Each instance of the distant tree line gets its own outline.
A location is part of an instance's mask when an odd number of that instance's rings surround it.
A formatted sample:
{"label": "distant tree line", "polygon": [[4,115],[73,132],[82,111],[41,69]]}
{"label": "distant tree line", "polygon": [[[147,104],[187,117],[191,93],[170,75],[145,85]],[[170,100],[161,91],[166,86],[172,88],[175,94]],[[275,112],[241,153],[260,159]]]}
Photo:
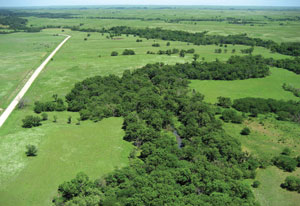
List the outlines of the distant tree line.
{"label": "distant tree line", "polygon": [[193,43],[196,45],[229,44],[235,44],[253,46],[259,46],[271,49],[271,51],[293,56],[300,56],[300,43],[295,42],[277,44],[277,43],[271,40],[263,40],[259,38],[253,38],[249,37],[245,34],[233,35],[224,36],[218,35],[207,35],[207,31],[199,33],[192,33],[183,31],[169,30],[164,30],[160,28],[134,28],[123,26],[119,26],[108,29],[102,29],[97,31],[118,34],[128,34],[140,36],[140,37],[150,39],[158,39],[176,41],[180,41]]}

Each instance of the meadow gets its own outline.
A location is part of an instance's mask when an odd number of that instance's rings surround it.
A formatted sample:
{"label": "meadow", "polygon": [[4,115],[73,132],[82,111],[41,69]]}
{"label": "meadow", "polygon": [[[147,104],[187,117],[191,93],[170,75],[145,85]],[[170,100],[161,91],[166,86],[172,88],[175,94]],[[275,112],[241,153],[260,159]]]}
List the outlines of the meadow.
{"label": "meadow", "polygon": [[1,50],[0,51],[1,58],[0,71],[0,108],[5,108],[15,96],[25,83],[35,69],[40,65],[42,61],[64,38],[60,36],[54,36],[50,34],[44,33],[31,34],[25,33],[16,33],[14,34],[6,35],[2,35],[0,39]]}
{"label": "meadow", "polygon": [[[0,205],[50,205],[59,184],[74,177],[77,172],[83,171],[93,178],[98,178],[112,171],[116,167],[122,167],[129,164],[128,155],[134,146],[123,140],[122,118],[105,119],[97,123],[87,121],[77,125],[78,113],[64,112],[49,113],[49,118],[41,127],[29,129],[21,128],[22,120],[26,115],[33,114],[33,101],[51,101],[53,93],[63,98],[78,81],[97,75],[105,76],[112,74],[120,76],[126,70],[139,68],[149,63],[163,62],[169,64],[192,62],[192,54],[188,54],[183,58],[178,55],[150,55],[146,52],[171,49],[195,49],[195,53],[200,55],[199,61],[227,60],[232,54],[232,49],[236,49],[235,55],[241,55],[240,50],[249,47],[237,45],[228,45],[226,53],[216,54],[214,49],[221,48],[215,45],[205,46],[197,46],[181,42],[171,41],[171,46],[166,46],[167,41],[149,39],[123,35],[112,39],[106,38],[108,34],[77,32],[66,29],[46,29],[39,33],[19,33],[0,35],[0,52],[1,56],[0,75],[0,107],[5,108],[16,92],[22,85],[28,76],[57,45],[64,38],[52,35],[63,33],[73,36],[61,49],[36,80],[26,95],[27,105],[22,109],[16,109],[0,131]],[[135,27],[161,27],[165,29],[182,30],[193,32],[207,31],[211,34],[219,34],[224,35],[246,33],[250,36],[273,40],[277,42],[300,41],[300,23],[295,21],[284,21],[282,26],[280,21],[268,21],[263,15],[274,18],[291,17],[296,16],[297,12],[291,11],[281,12],[272,10],[262,11],[258,10],[252,11],[241,10],[233,11],[185,9],[179,10],[167,9],[163,10],[91,9],[81,10],[75,9],[42,9],[43,12],[73,13],[80,17],[76,19],[48,18],[27,17],[29,25],[38,26],[46,25],[63,26],[76,26],[83,24],[80,28],[99,28],[123,25]],[[289,122],[280,122],[271,117],[260,116],[259,118],[246,121],[242,125],[224,124],[226,132],[238,139],[242,144],[243,149],[255,155],[269,158],[280,153],[284,147],[291,147],[295,155],[300,148],[299,136],[300,126]],[[282,83],[289,83],[300,88],[300,76],[279,68],[271,68],[271,75],[266,78],[230,81],[191,81],[190,88],[198,91],[205,95],[205,101],[215,103],[218,96],[230,97],[234,99],[244,97],[258,97],[290,100],[300,100],[292,94],[282,89]],[[261,205],[277,205],[296,206],[300,199],[299,194],[286,191],[279,187],[287,174],[274,167],[270,167],[264,170],[259,170],[257,178],[263,185],[253,191]],[[266,24],[242,25],[205,21],[198,22],[184,21],[173,23],[157,20],[152,21],[109,19],[94,19],[81,17],[102,17],[100,16],[158,18],[168,19],[197,17],[206,18],[218,16],[223,17],[253,18]],[[259,54],[277,59],[290,57],[274,53],[264,48],[255,47],[253,54]],[[31,158],[25,156],[25,147],[28,143],[38,145],[38,156]],[[247,137],[240,135],[240,130],[245,126],[249,126],[253,132]],[[129,56],[121,56],[123,49],[133,49],[137,55]],[[119,56],[111,57],[111,51],[117,51]],[[72,124],[67,124],[68,116],[72,116]],[[159,43],[161,47],[152,47],[152,43]],[[58,117],[58,123],[53,122],[54,115]],[[40,12],[40,10],[27,10],[33,12]],[[299,168],[294,174],[299,176]],[[143,42],[135,42],[140,38]]]}

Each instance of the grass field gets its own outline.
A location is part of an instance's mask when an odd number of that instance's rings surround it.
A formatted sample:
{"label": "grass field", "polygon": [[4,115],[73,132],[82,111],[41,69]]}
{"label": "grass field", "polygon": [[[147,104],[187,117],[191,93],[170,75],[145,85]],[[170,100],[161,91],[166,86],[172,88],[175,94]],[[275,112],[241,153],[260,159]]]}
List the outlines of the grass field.
{"label": "grass field", "polygon": [[[122,140],[121,118],[109,118],[98,123],[84,122],[79,125],[75,125],[78,114],[66,112],[49,113],[49,119],[41,127],[30,129],[23,129],[21,120],[28,114],[33,114],[33,102],[39,100],[43,101],[50,100],[53,94],[63,97],[72,89],[75,83],[89,77],[97,75],[122,74],[124,70],[138,68],[150,63],[161,62],[172,64],[192,61],[191,53],[182,58],[177,55],[147,55],[146,52],[177,48],[182,49],[194,48],[197,53],[207,61],[219,60],[224,61],[232,55],[232,49],[237,49],[235,55],[242,55],[239,51],[248,47],[228,44],[227,53],[215,54],[216,46],[197,46],[181,42],[172,42],[170,47],[166,46],[167,41],[143,39],[140,43],[136,42],[137,37],[123,35],[116,40],[108,39],[97,32],[88,37],[86,32],[64,31],[72,37],[61,49],[33,84],[25,97],[29,104],[23,110],[15,110],[0,131],[0,205],[50,205],[59,184],[74,177],[77,172],[84,171],[93,179],[106,174],[115,168],[128,165],[128,155],[133,146]],[[77,9],[46,9],[42,12],[56,12],[77,13],[82,17],[108,16],[123,17],[160,17],[166,19],[198,17],[196,18],[206,18],[218,16],[225,17],[253,18],[267,24],[236,25],[225,22],[191,22],[167,23],[163,21],[150,21],[109,19],[105,20],[83,18],[75,19],[64,19],[28,17],[29,25],[40,26],[44,25],[69,26],[83,24],[81,28],[97,28],[124,25],[136,27],[161,27],[165,29],[183,30],[193,32],[209,30],[209,34],[220,34],[224,35],[246,33],[250,36],[273,40],[278,42],[289,41],[300,41],[300,22],[286,21],[280,26],[281,21],[267,21],[263,15],[274,18],[294,17],[299,14],[294,11],[279,12],[274,10],[266,11],[250,11],[243,10],[231,11],[190,9],[174,10],[140,10],[94,9],[81,10]],[[47,29],[39,33],[19,33],[0,36],[0,52],[1,56],[0,75],[0,107],[5,107],[31,71],[37,67],[45,57],[64,37],[54,37],[53,34],[62,33],[61,29]],[[300,151],[299,133],[300,135],[300,126],[287,122],[280,122],[271,117],[261,117],[247,121],[243,125],[229,124],[224,125],[226,132],[240,140],[244,150],[258,156],[269,158],[278,154],[285,146],[290,147],[295,155]],[[300,89],[300,76],[280,68],[271,68],[271,75],[265,78],[236,81],[191,81],[190,87],[204,94],[207,102],[215,103],[218,96],[230,97],[234,99],[248,96],[256,97],[300,100],[291,93],[284,91],[281,87],[283,83],[289,83]],[[260,188],[253,190],[261,205],[296,206],[300,199],[299,194],[282,190],[279,186],[287,174],[274,167],[270,167],[264,170],[259,170],[257,178],[262,184]],[[39,151],[37,157],[27,158],[24,153],[26,144],[38,144]],[[265,48],[255,47],[254,53],[277,59],[290,57],[278,54],[273,54]],[[127,47],[137,52],[134,56],[110,56],[112,51],[122,52]],[[246,124],[253,132],[247,137],[241,136],[239,133]],[[59,118],[57,123],[52,122],[54,114]],[[72,124],[67,124],[68,116],[72,116]],[[155,42],[162,46],[157,48],[151,46]],[[299,170],[292,174],[299,175]]]}
{"label": "grass field", "polygon": [[295,96],[290,92],[285,91],[282,87],[283,83],[289,83],[293,85],[298,88],[300,87],[300,76],[292,72],[279,68],[271,68],[271,75],[265,78],[259,79],[238,80],[232,81],[206,81],[192,80],[190,86],[191,88],[196,90],[200,92],[205,95],[205,100],[209,102],[214,103],[217,101],[217,97],[221,96],[228,97],[235,99],[247,97],[251,97],[270,98],[288,100],[299,100],[300,98]]}
{"label": "grass field", "polygon": [[64,38],[60,36],[55,36],[45,33],[37,33],[33,34],[25,33],[14,33],[16,34],[2,35],[1,34],[0,41],[1,46],[0,51],[1,56],[0,73],[0,108],[5,108],[8,104],[14,97],[20,89],[25,84],[25,80],[29,78],[32,73],[39,65],[42,61]]}
{"label": "grass field", "polygon": [[[98,178],[116,168],[124,167],[128,164],[128,156],[132,147],[131,144],[122,140],[124,133],[122,129],[122,118],[110,118],[104,120],[99,123],[87,122],[83,122],[80,126],[73,124],[68,126],[65,119],[58,119],[58,125],[49,120],[42,127],[35,129],[29,129],[20,133],[3,137],[1,143],[5,139],[10,139],[10,144],[6,144],[5,150],[14,151],[19,148],[18,155],[25,160],[26,167],[16,176],[10,177],[6,186],[0,192],[0,205],[13,206],[32,205],[30,206],[51,205],[51,200],[56,194],[58,185],[74,176],[79,172],[83,171],[92,178]],[[24,153],[25,145],[29,143],[33,143],[38,145],[39,152],[37,157],[30,158],[26,158]],[[3,161],[7,162],[13,160],[10,155],[9,160],[3,160],[4,155],[1,155],[1,166],[7,166],[2,164]],[[44,131],[48,131],[46,135],[41,135]],[[5,151],[1,150],[1,153]]]}

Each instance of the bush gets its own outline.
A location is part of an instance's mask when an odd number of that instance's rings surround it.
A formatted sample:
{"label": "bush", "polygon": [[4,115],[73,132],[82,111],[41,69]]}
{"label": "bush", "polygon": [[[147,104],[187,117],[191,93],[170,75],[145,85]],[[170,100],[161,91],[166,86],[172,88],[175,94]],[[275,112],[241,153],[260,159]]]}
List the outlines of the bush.
{"label": "bush", "polygon": [[48,120],[48,114],[46,113],[42,113],[41,115],[42,117],[43,122],[44,121]]}
{"label": "bush", "polygon": [[114,51],[111,53],[111,56],[118,56],[118,52]]}
{"label": "bush", "polygon": [[291,149],[286,147],[287,148],[284,148],[281,154],[284,155],[285,155],[289,156],[291,153],[292,152]]}
{"label": "bush", "polygon": [[125,49],[122,54],[123,55],[135,55],[135,52],[134,51],[129,49]]}
{"label": "bush", "polygon": [[152,44],[153,47],[160,47],[160,44],[156,43]]}
{"label": "bush", "polygon": [[27,151],[25,152],[27,156],[37,156],[37,150],[36,146],[32,145],[27,145],[26,147]]}
{"label": "bush", "polygon": [[225,122],[240,123],[238,124],[242,123],[243,119],[243,117],[241,115],[237,114],[237,112],[231,109],[227,109],[223,111],[222,114],[221,119]]}
{"label": "bush", "polygon": [[300,178],[293,176],[288,176],[287,178],[286,176],[285,182],[281,184],[281,187],[291,191],[298,191],[300,194]]}
{"label": "bush", "polygon": [[230,108],[232,104],[231,99],[227,97],[224,97],[220,96],[219,98],[218,96],[218,101],[217,105],[225,108]]}
{"label": "bush", "polygon": [[300,167],[300,156],[298,156],[294,159],[297,161],[297,167]]}
{"label": "bush", "polygon": [[250,130],[248,127],[247,127],[243,128],[243,130],[239,133],[242,135],[249,135],[251,131]]}
{"label": "bush", "polygon": [[295,170],[297,166],[297,162],[296,159],[293,158],[285,155],[279,155],[281,156],[274,157],[273,160],[273,164],[279,168],[285,170],[283,171],[291,172]]}
{"label": "bush", "polygon": [[30,115],[29,115],[25,117],[26,118],[22,120],[23,124],[22,127],[25,128],[30,128],[39,126],[41,125],[40,121],[41,123],[41,118],[36,116],[37,117]]}
{"label": "bush", "polygon": [[259,187],[261,183],[259,181],[255,180],[252,185],[253,188],[258,188]]}

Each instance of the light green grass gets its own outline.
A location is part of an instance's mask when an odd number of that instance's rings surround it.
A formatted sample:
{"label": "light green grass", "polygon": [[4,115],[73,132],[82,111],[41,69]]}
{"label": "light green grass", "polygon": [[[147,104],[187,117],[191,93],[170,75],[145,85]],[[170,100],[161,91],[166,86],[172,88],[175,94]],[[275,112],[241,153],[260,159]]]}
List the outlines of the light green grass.
{"label": "light green grass", "polygon": [[[238,139],[242,144],[242,149],[247,152],[256,157],[268,160],[270,161],[273,157],[279,155],[286,146],[292,150],[292,156],[296,156],[300,155],[300,141],[299,137],[300,129],[299,124],[290,122],[276,121],[273,116],[266,117],[261,115],[257,118],[251,119],[246,121],[242,124],[232,124],[228,123],[224,124],[225,132]],[[253,189],[256,198],[262,206],[297,206],[300,201],[300,197],[299,193],[285,190],[280,187],[280,184],[283,183],[286,176],[293,175],[300,176],[300,171],[299,167],[295,172],[290,173],[283,171],[274,166],[270,166],[265,169],[258,169],[256,179],[260,181],[262,185],[257,189]],[[240,135],[240,131],[246,126],[250,128],[251,132],[249,136]]]}
{"label": "light green grass", "polygon": [[263,206],[298,206],[300,201],[300,194],[297,192],[293,192],[285,190],[280,187],[280,184],[283,183],[286,177],[291,175],[300,177],[300,169],[298,168],[295,172],[291,173],[285,172],[273,166],[266,169],[260,169],[258,172],[256,179],[260,181],[261,183],[260,187],[256,189],[253,189],[256,198],[260,203]]}
{"label": "light green grass", "polygon": [[[31,205],[29,206],[51,205],[51,200],[56,194],[58,185],[65,181],[67,181],[77,173],[82,171],[88,174],[92,178],[98,178],[107,173],[112,171],[115,167],[119,168],[127,165],[128,161],[127,157],[132,147],[131,144],[122,140],[124,133],[122,129],[122,118],[109,118],[98,123],[88,122],[84,122],[79,126],[74,124],[56,128],[54,127],[52,131],[41,137],[43,139],[38,146],[38,157],[26,157],[27,166],[18,175],[10,180],[10,184],[0,191],[0,205],[13,206]],[[39,130],[46,126],[45,131],[55,123],[48,121],[46,125],[38,129],[28,129],[25,133],[39,134]],[[6,138],[16,138],[21,141],[18,144],[20,143],[25,151],[24,139],[17,136],[10,136]],[[66,120],[58,119],[65,124]],[[24,151],[22,155],[25,156]],[[10,148],[13,150],[16,148]]]}
{"label": "light green grass", "polygon": [[217,101],[217,97],[221,96],[228,97],[235,99],[247,97],[251,97],[270,98],[286,100],[300,100],[300,98],[295,96],[290,92],[284,91],[282,87],[283,83],[288,83],[300,88],[300,76],[292,72],[279,68],[270,68],[271,75],[264,78],[243,80],[225,81],[221,81],[207,80],[203,81],[197,80],[192,80],[190,86],[191,88],[196,90],[200,92],[205,95],[205,100],[209,102],[214,103]]}
{"label": "light green grass", "polygon": [[64,37],[60,36],[55,36],[45,33],[13,33],[15,34],[0,35],[0,53],[1,57],[0,62],[0,108],[5,108],[8,104],[16,95],[19,90],[20,90],[32,73],[39,65],[46,56],[62,41]]}

